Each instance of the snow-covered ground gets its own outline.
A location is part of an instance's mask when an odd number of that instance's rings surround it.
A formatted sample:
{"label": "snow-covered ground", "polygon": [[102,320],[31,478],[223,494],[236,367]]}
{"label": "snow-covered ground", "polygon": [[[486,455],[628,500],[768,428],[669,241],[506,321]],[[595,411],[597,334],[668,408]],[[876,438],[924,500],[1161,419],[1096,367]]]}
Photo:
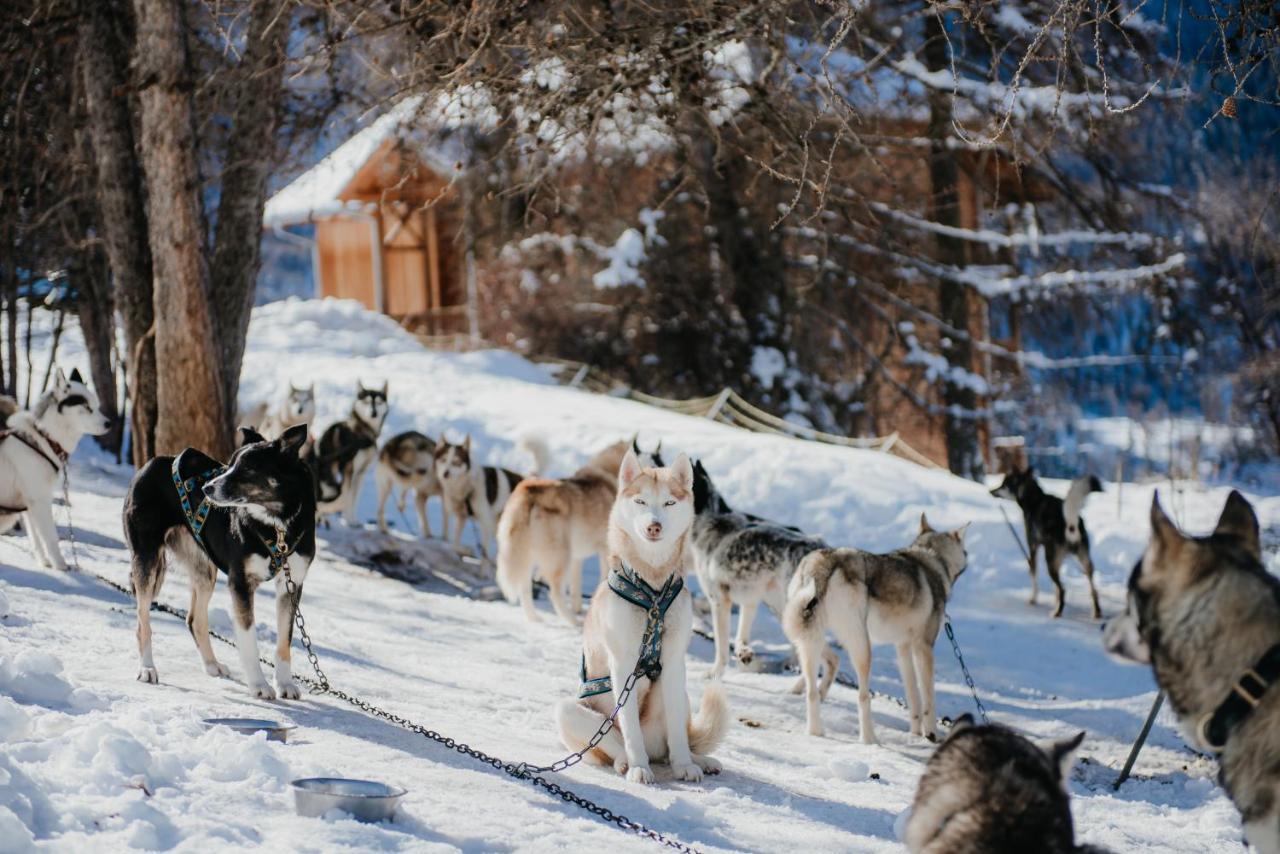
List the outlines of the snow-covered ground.
{"label": "snow-covered ground", "polygon": [[[137,683],[132,602],[87,576],[39,569],[20,534],[0,541],[0,849],[367,850],[653,850],[653,843],[629,835],[528,785],[324,696],[270,703],[247,698],[233,649],[214,644],[233,679],[206,677],[183,623],[166,615],[153,616],[160,686]],[[554,385],[542,369],[505,352],[428,353],[392,323],[348,303],[291,301],[255,310],[243,380],[245,401],[268,396],[287,381],[316,382],[321,426],[346,412],[357,380],[389,380],[392,412],[387,429],[472,435],[478,459],[523,469],[518,438],[538,433],[552,448],[551,474],[568,474],[600,446],[630,434],[701,457],[732,504],[850,545],[885,551],[909,542],[922,510],[940,527],[970,522],[969,563],[949,610],[980,693],[993,718],[1043,738],[1089,732],[1071,788],[1079,837],[1121,851],[1227,851],[1241,839],[1237,813],[1214,782],[1215,766],[1189,752],[1166,716],[1160,719],[1130,781],[1117,793],[1110,786],[1155,695],[1150,673],[1105,658],[1079,571],[1069,569],[1067,615],[1052,621],[1047,597],[1029,607],[1026,566],[996,501],[981,487],[889,456],[757,434]],[[563,754],[552,724],[552,703],[576,691],[579,637],[553,621],[529,626],[514,607],[396,580],[362,565],[356,554],[402,551],[408,534],[337,529],[321,533],[322,550],[308,579],[302,609],[332,684],[505,760],[546,764]],[[837,685],[825,705],[826,739],[805,735],[802,698],[786,693],[794,677],[730,669],[726,679],[735,725],[720,753],[726,771],[697,785],[669,781],[639,788],[598,767],[578,766],[557,778],[563,786],[704,850],[900,850],[892,828],[911,798],[931,746],[907,734],[903,709],[886,699],[874,702],[882,747],[858,744],[853,691]],[[84,443],[73,458],[71,515],[80,565],[127,584],[128,560],[118,520],[129,474]],[[1119,611],[1128,570],[1144,545],[1152,486],[1128,484],[1093,497],[1086,510],[1106,613]],[[409,788],[399,818],[371,827],[336,814],[319,820],[295,816],[289,780],[318,774],[383,779]],[[1164,500],[1189,531],[1212,527],[1227,489],[1182,486]],[[200,719],[215,716],[268,717],[298,725],[288,745],[201,727]],[[974,708],[945,639],[939,639],[939,711],[952,716]],[[1251,494],[1263,522],[1271,569],[1279,570],[1280,498]],[[900,697],[901,687],[889,649],[873,658],[874,688]],[[694,639],[690,687],[697,702],[712,655],[708,641]],[[782,654],[786,648],[774,619],[759,616],[756,648]],[[273,640],[271,591],[261,592],[258,609],[263,649]],[[167,579],[162,600],[185,608],[187,580],[177,571]],[[230,633],[228,600],[221,586],[214,599],[213,628]],[[64,364],[83,364],[74,333],[63,344]],[[371,487],[359,502],[363,520],[374,517]],[[67,551],[67,509],[57,509]],[[1003,506],[1020,530],[1017,507]]]}

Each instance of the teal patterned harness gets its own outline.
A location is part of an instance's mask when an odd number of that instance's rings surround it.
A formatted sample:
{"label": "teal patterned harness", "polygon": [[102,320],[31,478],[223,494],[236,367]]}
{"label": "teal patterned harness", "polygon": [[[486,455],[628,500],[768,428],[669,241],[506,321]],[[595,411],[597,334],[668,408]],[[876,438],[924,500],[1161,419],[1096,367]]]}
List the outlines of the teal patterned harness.
{"label": "teal patterned harness", "polygon": [[[647,612],[647,622],[645,630],[647,641],[641,651],[636,669],[639,674],[652,680],[656,679],[662,671],[661,658],[662,632],[666,614],[670,607],[684,587],[683,580],[674,572],[660,590],[649,585],[624,563],[612,568],[607,580],[608,587],[620,597]],[[582,658],[579,699],[613,691],[610,675],[593,678],[588,678],[584,651]]]}

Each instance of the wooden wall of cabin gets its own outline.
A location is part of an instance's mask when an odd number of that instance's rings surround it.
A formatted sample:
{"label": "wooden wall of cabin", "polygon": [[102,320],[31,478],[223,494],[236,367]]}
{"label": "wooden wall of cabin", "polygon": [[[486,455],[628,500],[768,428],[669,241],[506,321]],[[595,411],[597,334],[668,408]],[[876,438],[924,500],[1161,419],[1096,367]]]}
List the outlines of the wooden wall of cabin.
{"label": "wooden wall of cabin", "polygon": [[357,300],[372,309],[377,306],[371,246],[372,235],[369,222],[361,219],[336,218],[319,221],[316,225],[316,240],[320,263],[320,296]]}

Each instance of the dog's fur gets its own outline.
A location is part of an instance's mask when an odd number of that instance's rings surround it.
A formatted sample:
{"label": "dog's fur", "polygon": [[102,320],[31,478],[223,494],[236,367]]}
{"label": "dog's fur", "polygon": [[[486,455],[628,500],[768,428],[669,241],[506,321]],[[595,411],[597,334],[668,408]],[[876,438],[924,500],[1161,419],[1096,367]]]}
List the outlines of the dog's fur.
{"label": "dog's fur", "polygon": [[[241,428],[242,443],[224,472],[204,485],[204,496],[213,505],[201,534],[209,552],[199,547],[187,523],[171,473],[172,456],[155,457],[135,474],[124,504],[124,533],[132,555],[132,582],[137,606],[140,682],[159,682],[151,648],[150,605],[161,589],[169,560],[181,564],[189,576],[192,594],[187,623],[209,676],[227,676],[229,671],[218,662],[208,638],[208,612],[219,565],[225,571],[232,600],[236,645],[250,694],[259,698],[298,698],[301,692],[292,677],[290,649],[294,617],[307,571],[315,553],[316,493],[309,468],[297,455],[308,434],[305,424],[290,428],[281,438],[270,441],[248,428]],[[275,658],[276,690],[271,689],[260,667],[254,617],[254,592],[270,572],[269,553],[262,539],[274,542],[280,529],[292,551],[287,562],[297,589],[297,596],[287,595],[283,571],[276,576],[277,645]],[[206,470],[215,462],[201,453],[199,463]],[[192,510],[201,497],[192,495]]]}
{"label": "dog's fur", "polygon": [[[418,431],[407,431],[390,438],[379,452],[375,470],[375,480],[378,490],[378,526],[383,533],[387,531],[385,512],[387,501],[394,490],[398,489],[397,508],[403,513],[407,496],[412,491],[422,537],[431,537],[432,533],[426,510],[429,497],[442,495],[434,464],[434,456],[437,442]],[[444,510],[444,531],[448,530],[447,506]]]}
{"label": "dog's fur", "polygon": [[823,735],[817,674],[820,653],[826,648],[825,632],[829,627],[847,650],[857,674],[860,732],[862,743],[876,743],[871,717],[870,690],[871,645],[891,642],[896,648],[911,717],[910,733],[933,739],[936,734],[933,646],[944,621],[945,608],[953,585],[968,563],[964,543],[965,526],[950,532],[935,532],[922,513],[918,537],[909,547],[883,555],[845,548],[817,550],[803,559],[792,580],[782,620],[784,631],[798,651],[805,688],[808,730],[812,735]]}
{"label": "dog's fur", "polygon": [[[516,485],[501,514],[497,530],[497,580],[508,601],[519,603],[529,621],[541,620],[533,605],[533,582],[536,575],[548,584],[550,600],[558,616],[571,625],[577,625],[582,599],[582,562],[589,556],[606,554],[608,520],[617,491],[617,473],[629,444],[620,440],[601,451],[570,477],[562,479],[526,478]],[[661,467],[660,446],[651,454],[641,454],[634,438],[630,446],[645,467]]]}
{"label": "dog's fur", "polygon": [[1034,605],[1038,599],[1037,551],[1044,546],[1047,572],[1056,589],[1056,605],[1053,616],[1061,617],[1065,601],[1065,590],[1060,578],[1061,566],[1068,555],[1074,556],[1083,570],[1089,585],[1094,619],[1102,617],[1094,578],[1094,568],[1089,549],[1089,538],[1080,512],[1089,493],[1102,491],[1102,484],[1095,476],[1087,475],[1073,481],[1066,500],[1045,493],[1035,478],[1033,469],[1009,473],[1000,485],[991,491],[992,496],[1014,500],[1023,512],[1032,590],[1030,603]]}
{"label": "dog's fur", "polygon": [[348,417],[325,429],[312,451],[304,456],[310,463],[316,478],[320,515],[341,512],[345,522],[355,525],[358,498],[366,472],[377,454],[377,441],[389,412],[386,381],[380,388],[367,387],[358,381],[355,399]]}
{"label": "dog's fur", "polygon": [[[47,567],[65,571],[67,565],[61,553],[53,511],[53,496],[60,483],[65,465],[48,441],[53,440],[69,455],[84,435],[101,435],[111,427],[110,420],[100,412],[98,397],[86,386],[76,369],[68,379],[60,368],[56,371],[52,388],[41,397],[32,412],[17,410],[16,403],[0,407],[9,411],[5,428],[23,436],[11,435],[0,441],[0,509],[0,533],[9,531],[22,515],[36,561]],[[39,451],[26,443],[35,444]]]}
{"label": "dog's fur", "polygon": [[[735,603],[739,608],[738,628],[734,644],[736,658],[743,664],[751,662],[750,633],[757,609],[762,602],[779,617],[786,603],[788,586],[800,561],[812,551],[827,547],[821,539],[804,535],[798,529],[775,524],[748,514],[734,512],[716,489],[707,471],[698,460],[694,466],[694,495],[695,515],[690,538],[694,566],[700,585],[711,605],[716,660],[708,678],[721,679],[728,661],[730,612]],[[839,659],[834,651],[825,646],[822,655],[824,673],[820,694],[825,697],[838,668]],[[801,689],[803,683],[797,683],[796,693]]]}
{"label": "dog's fur", "polygon": [[[462,531],[468,518],[475,520],[481,552],[487,554],[497,535],[498,521],[513,491],[525,476],[501,467],[477,466],[472,464],[471,438],[468,434],[462,443],[454,444],[443,438],[436,448],[434,459],[435,469],[442,493],[443,502],[454,521],[453,544],[455,549],[460,549]],[[531,440],[524,440],[521,445],[535,458],[534,474],[542,467],[544,450],[540,444]]]}
{"label": "dog's fur", "polygon": [[1075,845],[1067,784],[1077,749],[1085,733],[1041,747],[1007,728],[996,725],[975,726],[971,715],[960,716],[947,738],[930,759],[918,787],[905,830],[905,845],[912,854],[1079,854],[1103,854],[1100,848]]}
{"label": "dog's fur", "polygon": [[[1201,538],[1183,535],[1154,500],[1151,511],[1152,539],[1130,577],[1127,613],[1108,622],[1104,636],[1105,646],[1113,655],[1152,666],[1157,681],[1190,737],[1199,744],[1198,724],[1229,696],[1235,682],[1280,640],[1280,581],[1262,566],[1258,520],[1249,502],[1235,490],[1229,496],[1213,534]],[[1220,781],[1242,814],[1245,837],[1259,852],[1280,853],[1280,686],[1272,684],[1249,714],[1229,731],[1220,759]]]}
{"label": "dog's fur", "polygon": [[[720,764],[708,755],[726,734],[730,712],[720,682],[709,683],[695,719],[691,716],[686,686],[685,659],[692,632],[691,596],[687,587],[680,592],[666,614],[661,633],[661,672],[656,680],[640,677],[630,698],[618,713],[617,724],[587,756],[595,761],[610,764],[630,781],[650,784],[654,779],[649,761],[668,761],[676,779],[695,781],[720,770]],[[618,475],[619,490],[610,515],[608,527],[609,566],[624,562],[649,585],[660,590],[673,574],[684,574],[687,539],[693,517],[692,466],[683,453],[667,468],[643,468],[633,451],[627,450]],[[587,673],[610,675],[614,692],[563,701],[556,712],[562,739],[568,750],[581,750],[612,711],[623,686],[636,667],[647,613],[614,593],[604,581],[592,599],[585,622],[583,642]]]}
{"label": "dog's fur", "polygon": [[298,424],[305,424],[310,428],[314,421],[316,413],[314,383],[305,388],[295,387],[291,381],[287,392],[273,407],[267,402],[261,402],[239,418],[239,423],[253,427],[260,434],[269,439],[278,438],[285,430]]}

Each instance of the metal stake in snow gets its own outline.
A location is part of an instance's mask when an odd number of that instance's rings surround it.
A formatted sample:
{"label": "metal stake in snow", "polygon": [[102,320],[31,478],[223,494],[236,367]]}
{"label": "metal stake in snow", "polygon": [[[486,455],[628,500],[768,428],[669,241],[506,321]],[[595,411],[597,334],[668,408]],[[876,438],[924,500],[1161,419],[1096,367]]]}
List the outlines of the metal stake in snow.
{"label": "metal stake in snow", "polygon": [[1164,694],[1161,690],[1157,695],[1143,726],[1118,777],[1113,785],[1113,790],[1117,790],[1128,778],[1138,755],[1147,738],[1164,700]]}

